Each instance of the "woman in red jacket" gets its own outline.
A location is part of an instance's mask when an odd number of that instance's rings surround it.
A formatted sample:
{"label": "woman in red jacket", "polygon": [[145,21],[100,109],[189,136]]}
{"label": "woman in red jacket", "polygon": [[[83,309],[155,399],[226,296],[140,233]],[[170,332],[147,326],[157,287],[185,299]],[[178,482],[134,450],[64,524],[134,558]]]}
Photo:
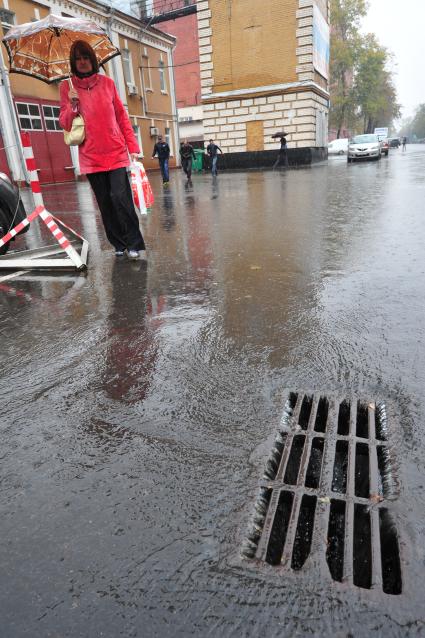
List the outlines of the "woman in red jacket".
{"label": "woman in red jacket", "polygon": [[85,121],[85,140],[79,147],[79,158],[81,172],[86,174],[97,200],[108,241],[114,246],[116,256],[123,256],[126,250],[128,258],[135,259],[140,258],[140,251],[146,250],[132,198],[130,185],[126,169],[129,165],[129,153],[134,160],[140,152],[130,121],[117,92],[114,82],[108,76],[98,74],[99,67],[95,52],[89,44],[83,41],[76,41],[71,48],[70,59],[73,86],[66,80],[61,83],[60,90],[61,105],[59,122],[63,129],[70,131],[74,117],[80,113]]}

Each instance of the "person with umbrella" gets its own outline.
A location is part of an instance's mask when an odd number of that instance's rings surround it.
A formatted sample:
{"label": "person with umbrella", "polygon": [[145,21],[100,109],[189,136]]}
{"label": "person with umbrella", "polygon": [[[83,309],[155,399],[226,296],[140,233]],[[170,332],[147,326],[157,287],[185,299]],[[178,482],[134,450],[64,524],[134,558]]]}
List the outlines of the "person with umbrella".
{"label": "person with umbrella", "polygon": [[280,138],[280,147],[278,155],[272,169],[278,168],[276,167],[282,162],[285,168],[288,168],[287,142],[284,132],[272,135],[272,139]]}
{"label": "person with umbrella", "polygon": [[129,164],[128,152],[134,160],[140,152],[128,117],[112,80],[98,73],[99,67],[120,53],[102,28],[92,21],[56,15],[52,13],[40,20],[12,27],[2,39],[7,49],[11,73],[20,73],[34,77],[49,84],[64,78],[71,78],[61,83],[60,92],[61,99],[60,124],[65,131],[70,132],[74,118],[80,115],[84,118],[85,137],[78,140],[81,172],[86,173],[97,200],[108,240],[115,247],[116,255],[121,256],[126,251],[129,258],[138,258],[145,247],[134,206],[126,170]]}
{"label": "person with umbrella", "polygon": [[99,68],[95,52],[89,44],[81,39],[73,43],[70,53],[70,64],[72,75],[72,85],[66,80],[61,83],[60,90],[61,104],[59,122],[64,130],[71,130],[73,120],[79,113],[83,117],[85,126],[85,140],[79,147],[80,172],[86,174],[97,201],[108,240],[114,246],[116,256],[123,256],[126,250],[129,259],[138,259],[145,246],[132,198],[130,185],[126,169],[129,165],[129,152],[133,161],[140,152],[129,118],[120,99],[113,80],[106,76],[98,74]]}

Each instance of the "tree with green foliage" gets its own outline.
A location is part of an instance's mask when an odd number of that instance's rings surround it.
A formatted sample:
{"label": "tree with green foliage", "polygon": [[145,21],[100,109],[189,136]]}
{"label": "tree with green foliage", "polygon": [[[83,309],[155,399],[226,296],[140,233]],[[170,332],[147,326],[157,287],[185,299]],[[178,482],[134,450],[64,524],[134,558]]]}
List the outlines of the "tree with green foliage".
{"label": "tree with green foliage", "polygon": [[367,0],[331,0],[331,41],[330,64],[330,112],[329,116],[330,126],[337,130],[337,137],[339,137],[343,126],[352,126],[356,119],[356,105],[353,81],[356,63],[361,45],[361,37],[359,33],[360,21],[367,13],[368,5]]}
{"label": "tree with green foliage", "polygon": [[362,46],[360,47],[353,89],[355,96],[355,101],[358,107],[358,113],[364,133],[372,133],[376,127],[390,127],[394,119],[400,115],[400,106],[397,102],[396,91],[390,73],[387,68],[390,58],[387,50],[378,43],[374,35],[370,34],[363,38]]}
{"label": "tree with green foliage", "polygon": [[414,116],[406,119],[403,123],[400,130],[400,135],[405,136],[414,141],[418,139],[421,140],[425,139],[425,104],[420,104],[417,108]]}
{"label": "tree with green foliage", "polygon": [[343,127],[365,132],[373,132],[374,128],[380,126],[391,126],[393,119],[399,116],[400,110],[391,74],[388,68],[392,58],[387,50],[378,43],[375,36],[371,34],[364,36],[360,33],[360,20],[366,15],[368,8],[368,0],[331,0],[331,49],[330,72],[330,112],[329,117],[330,127],[336,129],[339,138]]}

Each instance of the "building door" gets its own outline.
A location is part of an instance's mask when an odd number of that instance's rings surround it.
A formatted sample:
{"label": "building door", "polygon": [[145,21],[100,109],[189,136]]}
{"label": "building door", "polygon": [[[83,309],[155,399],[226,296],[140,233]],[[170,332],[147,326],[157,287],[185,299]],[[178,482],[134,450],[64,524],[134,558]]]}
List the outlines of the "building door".
{"label": "building door", "polygon": [[59,125],[59,104],[56,102],[31,98],[31,102],[16,97],[15,103],[20,129],[29,131],[40,183],[60,183],[74,180],[74,174],[69,146],[64,143],[62,130]]}
{"label": "building door", "polygon": [[246,123],[246,127],[247,151],[259,151],[264,150],[264,124],[262,120],[256,121],[249,121]]}
{"label": "building door", "polygon": [[328,119],[326,113],[316,109],[316,147],[326,147],[328,143]]}

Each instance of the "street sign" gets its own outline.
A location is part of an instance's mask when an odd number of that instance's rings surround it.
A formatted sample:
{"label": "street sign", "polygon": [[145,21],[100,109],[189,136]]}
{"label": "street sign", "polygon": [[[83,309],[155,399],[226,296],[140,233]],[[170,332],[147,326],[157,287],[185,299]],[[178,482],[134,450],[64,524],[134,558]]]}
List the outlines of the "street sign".
{"label": "street sign", "polygon": [[388,131],[389,131],[388,127],[382,127],[380,128],[375,128],[374,130],[374,134],[377,135],[380,139],[387,138],[388,136]]}

